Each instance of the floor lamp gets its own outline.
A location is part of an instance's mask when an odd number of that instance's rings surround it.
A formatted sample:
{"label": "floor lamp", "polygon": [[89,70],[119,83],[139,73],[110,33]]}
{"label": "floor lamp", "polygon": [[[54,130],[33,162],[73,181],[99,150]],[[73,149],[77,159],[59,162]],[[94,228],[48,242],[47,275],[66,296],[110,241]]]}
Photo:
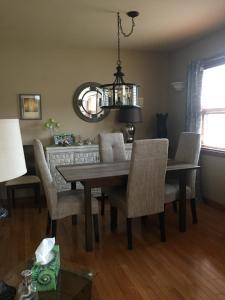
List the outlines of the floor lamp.
{"label": "floor lamp", "polygon": [[[23,175],[27,172],[25,161],[22,141],[21,136],[20,128],[18,119],[0,119],[0,128],[1,136],[0,145],[0,183],[16,178]],[[8,211],[4,208],[0,208],[0,220],[8,215]]]}

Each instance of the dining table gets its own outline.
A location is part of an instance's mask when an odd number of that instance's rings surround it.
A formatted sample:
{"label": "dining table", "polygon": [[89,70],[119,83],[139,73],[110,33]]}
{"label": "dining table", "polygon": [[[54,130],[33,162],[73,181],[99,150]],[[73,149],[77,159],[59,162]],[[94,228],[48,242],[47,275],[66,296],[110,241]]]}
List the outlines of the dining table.
{"label": "dining table", "polygon": [[[97,188],[126,185],[129,173],[130,161],[126,159],[126,161],[103,163],[81,164],[61,165],[55,167],[67,183],[81,182],[84,188],[85,214],[85,242],[87,251],[93,251],[93,234],[92,223],[91,200],[91,191],[93,188]],[[174,160],[168,159],[166,174],[173,174],[178,178],[179,182],[179,229],[182,233],[186,231],[186,180],[188,172],[199,169],[198,165],[176,161]]]}

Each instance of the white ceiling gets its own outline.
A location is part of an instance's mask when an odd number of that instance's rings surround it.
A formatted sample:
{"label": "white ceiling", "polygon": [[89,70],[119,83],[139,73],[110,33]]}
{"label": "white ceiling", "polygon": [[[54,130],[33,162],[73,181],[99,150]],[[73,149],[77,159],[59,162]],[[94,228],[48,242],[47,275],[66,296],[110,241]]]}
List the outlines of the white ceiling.
{"label": "white ceiling", "polygon": [[135,29],[133,35],[128,38],[123,38],[121,42],[121,48],[165,50],[172,49],[209,33],[225,26],[225,0],[0,0],[0,37],[1,43],[18,43],[61,46],[82,47],[105,47],[109,48],[116,47],[117,43],[116,36],[117,25],[116,20],[116,12],[120,11],[123,25],[125,30],[129,30],[130,26],[130,20],[125,13],[130,10],[139,10],[140,16],[135,19],[136,23]]}

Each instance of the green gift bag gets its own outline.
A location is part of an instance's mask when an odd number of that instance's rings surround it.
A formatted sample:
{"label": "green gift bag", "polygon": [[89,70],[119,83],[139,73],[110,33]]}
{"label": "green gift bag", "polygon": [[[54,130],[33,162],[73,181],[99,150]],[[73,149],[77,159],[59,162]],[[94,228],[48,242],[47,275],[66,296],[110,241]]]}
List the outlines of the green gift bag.
{"label": "green gift bag", "polygon": [[52,251],[54,255],[53,259],[47,264],[46,265],[42,265],[39,263],[34,263],[32,269],[32,281],[36,284],[37,290],[38,291],[47,291],[56,290],[57,286],[57,279],[60,268],[60,260],[59,245],[55,245],[52,250]]}

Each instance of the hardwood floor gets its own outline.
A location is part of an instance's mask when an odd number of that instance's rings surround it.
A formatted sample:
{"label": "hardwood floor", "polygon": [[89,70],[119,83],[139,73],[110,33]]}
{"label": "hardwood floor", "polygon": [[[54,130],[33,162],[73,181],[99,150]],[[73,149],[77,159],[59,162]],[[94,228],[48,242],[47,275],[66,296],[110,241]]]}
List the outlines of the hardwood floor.
{"label": "hardwood floor", "polygon": [[[161,243],[157,216],[150,217],[144,225],[138,219],[134,224],[134,247],[132,251],[127,250],[125,230],[125,220],[119,214],[119,224],[117,232],[111,234],[109,222],[109,210],[106,204],[105,216],[101,220],[100,224],[101,239],[99,244],[95,245],[95,250],[90,253],[84,251],[84,220],[79,216],[77,225],[72,225],[71,218],[64,219],[58,223],[57,241],[60,245],[61,257],[64,262],[72,268],[82,267],[94,271],[95,275],[93,283],[93,300],[148,299],[169,299],[173,300],[180,299],[202,299],[206,300],[225,299],[225,213],[201,203],[198,208],[199,225],[191,225],[191,217],[188,208],[187,233],[178,233],[178,219],[171,206],[166,208],[166,220],[167,242]],[[36,248],[45,234],[46,226],[47,212],[44,208],[39,215],[37,208],[29,206],[29,198],[22,201],[17,201],[19,207],[12,210],[12,218],[0,221],[0,278],[22,261],[33,255]]]}

